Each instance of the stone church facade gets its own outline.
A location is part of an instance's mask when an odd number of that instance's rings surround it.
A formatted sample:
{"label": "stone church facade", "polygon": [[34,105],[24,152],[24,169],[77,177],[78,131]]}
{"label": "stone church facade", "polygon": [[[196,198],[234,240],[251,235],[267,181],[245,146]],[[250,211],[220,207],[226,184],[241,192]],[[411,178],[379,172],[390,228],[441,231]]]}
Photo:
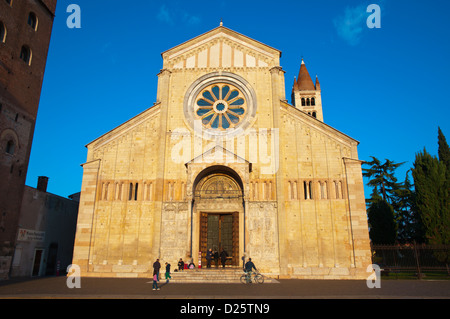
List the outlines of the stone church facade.
{"label": "stone church facade", "polygon": [[157,102],[153,106],[87,145],[88,153],[84,169],[73,262],[81,267],[81,276],[147,277],[152,275],[152,265],[156,258],[175,265],[179,259],[205,265],[206,249],[226,250],[229,256],[227,266],[242,265],[241,256],[250,257],[263,273],[281,278],[336,279],[366,278],[371,259],[361,165],[357,152],[357,141],[324,123],[323,118],[320,83],[313,82],[303,61],[292,91],[292,105],[286,101],[284,72],[280,65],[281,51],[221,26],[162,53],[163,67],[158,76]]}

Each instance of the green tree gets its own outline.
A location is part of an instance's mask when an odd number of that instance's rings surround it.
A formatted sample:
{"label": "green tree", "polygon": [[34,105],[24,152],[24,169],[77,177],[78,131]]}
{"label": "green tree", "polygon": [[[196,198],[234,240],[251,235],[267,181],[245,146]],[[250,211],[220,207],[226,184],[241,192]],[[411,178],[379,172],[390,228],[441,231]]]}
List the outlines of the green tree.
{"label": "green tree", "polygon": [[443,163],[446,167],[447,177],[447,179],[449,179],[450,171],[450,149],[445,137],[443,133],[440,128],[439,126],[438,128],[438,151],[439,161]]}
{"label": "green tree", "polygon": [[418,214],[415,202],[415,192],[413,182],[412,184],[409,177],[410,169],[406,173],[405,181],[401,184],[399,188],[395,190],[394,195],[393,206],[395,214],[395,219],[398,227],[397,238],[398,242],[407,243],[413,242],[422,243],[425,241],[424,227],[419,214]]}
{"label": "green tree", "polygon": [[393,244],[396,242],[397,232],[397,228],[396,224],[394,220],[394,211],[391,205],[378,194],[376,188],[372,195],[372,199],[367,210],[369,223],[369,235],[371,240],[373,244]]}
{"label": "green tree", "polygon": [[415,199],[415,203],[421,218],[423,224],[425,228],[425,234],[429,244],[450,244],[450,236],[449,232],[450,218],[448,203],[448,193],[446,174],[446,167],[444,163],[440,161],[435,156],[431,156],[424,148],[423,152],[416,154],[412,175],[414,180],[416,194]]}
{"label": "green tree", "polygon": [[376,193],[381,194],[382,198],[389,203],[392,204],[395,191],[402,185],[396,181],[397,179],[394,174],[396,169],[400,166],[404,164],[404,162],[400,163],[396,163],[390,160],[386,159],[384,163],[381,163],[381,161],[375,157],[371,156],[372,160],[373,161],[369,162],[365,163],[371,167],[367,168],[363,168],[363,176],[370,179],[367,185],[372,187]]}

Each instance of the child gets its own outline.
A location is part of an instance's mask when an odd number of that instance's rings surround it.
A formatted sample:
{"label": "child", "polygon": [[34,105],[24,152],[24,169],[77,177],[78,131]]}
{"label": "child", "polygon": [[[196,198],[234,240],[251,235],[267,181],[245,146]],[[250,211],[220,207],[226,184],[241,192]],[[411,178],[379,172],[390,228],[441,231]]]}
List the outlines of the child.
{"label": "child", "polygon": [[170,282],[169,281],[169,279],[171,279],[170,273],[170,269],[171,265],[170,264],[166,262],[165,264],[166,266],[166,270],[165,275],[166,283]]}
{"label": "child", "polygon": [[154,272],[153,277],[153,290],[160,290],[160,288],[158,288],[157,281],[158,281],[158,277],[156,272]]}

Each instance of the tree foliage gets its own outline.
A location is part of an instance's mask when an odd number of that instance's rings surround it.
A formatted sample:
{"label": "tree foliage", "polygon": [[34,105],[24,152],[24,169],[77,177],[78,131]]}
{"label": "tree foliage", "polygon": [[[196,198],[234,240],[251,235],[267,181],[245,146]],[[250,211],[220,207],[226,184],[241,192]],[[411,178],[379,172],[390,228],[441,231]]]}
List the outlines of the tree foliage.
{"label": "tree foliage", "polygon": [[392,203],[395,192],[400,186],[395,175],[395,170],[405,163],[396,163],[386,158],[383,164],[378,158],[371,156],[372,161],[366,164],[371,166],[368,169],[364,168],[363,171],[363,176],[367,177],[370,179],[367,185],[372,187],[378,194],[381,194],[382,198],[389,203]]}

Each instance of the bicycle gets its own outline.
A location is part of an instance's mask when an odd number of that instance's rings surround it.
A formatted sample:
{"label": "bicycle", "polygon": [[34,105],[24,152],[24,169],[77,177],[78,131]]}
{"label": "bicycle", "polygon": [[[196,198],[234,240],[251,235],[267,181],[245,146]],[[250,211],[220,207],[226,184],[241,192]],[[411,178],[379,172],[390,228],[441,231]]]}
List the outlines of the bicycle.
{"label": "bicycle", "polygon": [[249,273],[244,273],[240,278],[240,282],[244,284],[247,283],[252,283],[252,282],[260,284],[264,283],[264,277],[261,273],[257,272],[247,272]]}

